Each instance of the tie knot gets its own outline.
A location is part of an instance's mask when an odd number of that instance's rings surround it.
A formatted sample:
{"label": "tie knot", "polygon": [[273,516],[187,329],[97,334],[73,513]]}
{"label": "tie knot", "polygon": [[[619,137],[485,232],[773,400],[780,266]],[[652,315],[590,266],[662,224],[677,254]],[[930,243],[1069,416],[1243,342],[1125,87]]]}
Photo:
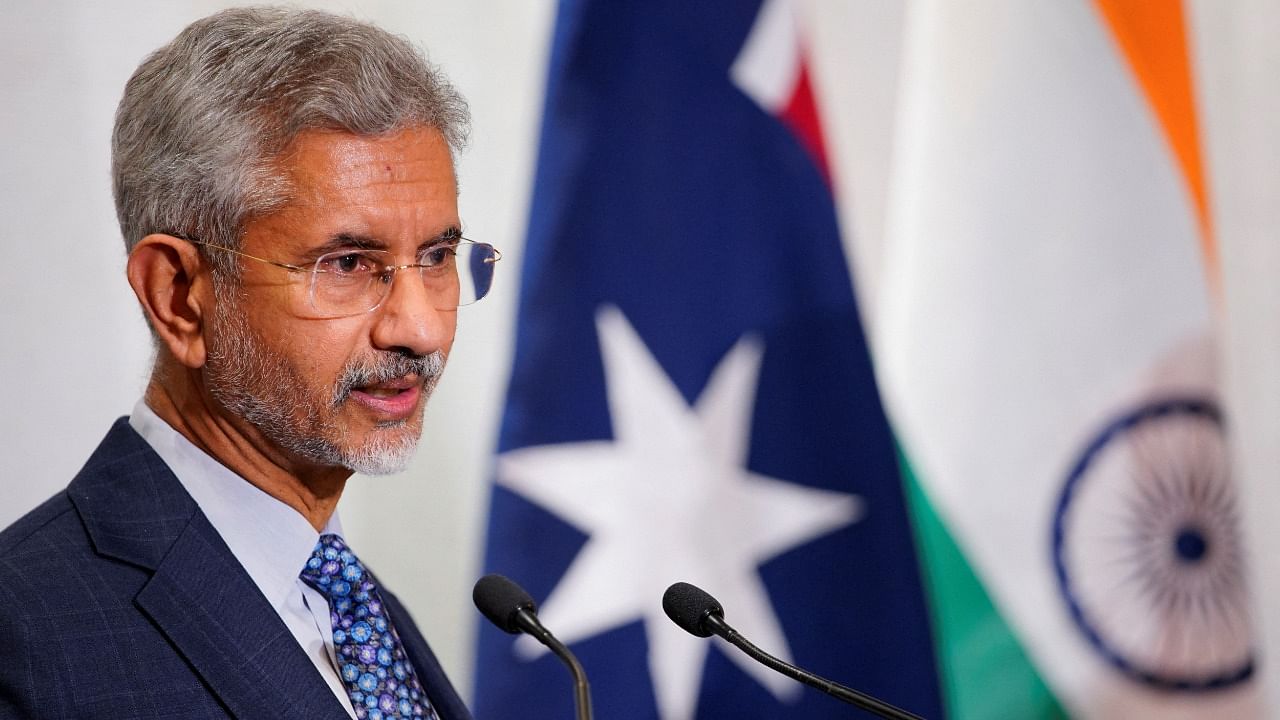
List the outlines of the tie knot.
{"label": "tie knot", "polygon": [[369,598],[369,591],[373,585],[361,563],[337,534],[321,535],[301,574],[301,578],[330,599],[349,598],[358,602],[366,602]]}

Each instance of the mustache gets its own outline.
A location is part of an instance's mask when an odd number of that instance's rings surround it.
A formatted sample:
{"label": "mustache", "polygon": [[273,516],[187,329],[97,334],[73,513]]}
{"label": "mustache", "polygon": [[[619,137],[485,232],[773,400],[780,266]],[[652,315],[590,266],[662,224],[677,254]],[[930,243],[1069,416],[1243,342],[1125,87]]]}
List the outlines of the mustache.
{"label": "mustache", "polygon": [[354,389],[378,383],[388,382],[410,375],[417,375],[424,381],[428,389],[433,387],[443,371],[445,363],[445,355],[438,350],[427,355],[406,355],[398,353],[382,353],[373,357],[355,359],[344,368],[335,386],[333,398],[333,407],[338,406],[346,400]]}

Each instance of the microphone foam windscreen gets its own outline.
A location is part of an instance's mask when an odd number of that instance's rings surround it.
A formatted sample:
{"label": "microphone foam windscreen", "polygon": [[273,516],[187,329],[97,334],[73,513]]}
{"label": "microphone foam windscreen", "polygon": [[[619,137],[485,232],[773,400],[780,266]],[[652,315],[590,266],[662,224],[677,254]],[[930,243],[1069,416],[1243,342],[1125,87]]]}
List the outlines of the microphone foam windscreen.
{"label": "microphone foam windscreen", "polygon": [[671,585],[664,594],[662,601],[664,611],[673,622],[688,632],[699,637],[708,637],[713,633],[705,627],[703,620],[708,615],[723,616],[724,612],[719,603],[707,592],[689,583],[678,582]]}
{"label": "microphone foam windscreen", "polygon": [[515,582],[499,574],[488,574],[478,580],[473,589],[473,601],[482,614],[494,624],[506,632],[513,634],[521,633],[521,629],[516,622],[518,611],[524,609],[536,613],[536,605],[531,596]]}

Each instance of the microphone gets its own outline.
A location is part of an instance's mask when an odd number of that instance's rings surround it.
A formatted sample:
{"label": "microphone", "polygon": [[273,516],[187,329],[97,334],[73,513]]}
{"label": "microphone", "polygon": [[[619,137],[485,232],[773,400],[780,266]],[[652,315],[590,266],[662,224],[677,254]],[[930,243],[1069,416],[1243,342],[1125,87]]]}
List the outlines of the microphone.
{"label": "microphone", "polygon": [[723,608],[709,593],[689,583],[677,582],[668,588],[662,599],[663,609],[672,621],[686,631],[698,637],[717,635],[744,652],[754,660],[780,673],[838,699],[866,710],[880,717],[895,720],[924,720],[920,717],[864,693],[817,676],[771,655],[758,648],[725,622]]}
{"label": "microphone", "polygon": [[510,634],[527,633],[547,647],[568,666],[575,684],[575,704],[577,720],[592,720],[592,711],[589,687],[585,672],[572,652],[556,638],[541,624],[536,615],[537,607],[531,596],[517,583],[499,574],[488,574],[478,580],[473,589],[473,602],[485,617],[497,627]]}

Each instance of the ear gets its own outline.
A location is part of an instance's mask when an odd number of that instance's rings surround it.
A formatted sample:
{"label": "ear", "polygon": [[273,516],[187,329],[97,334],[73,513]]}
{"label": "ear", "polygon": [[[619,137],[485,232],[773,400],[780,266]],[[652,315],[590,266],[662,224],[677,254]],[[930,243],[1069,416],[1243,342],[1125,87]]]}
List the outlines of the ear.
{"label": "ear", "polygon": [[202,270],[204,264],[196,247],[188,241],[164,234],[152,234],[143,238],[130,253],[127,265],[128,280],[156,334],[175,359],[184,366],[195,369],[203,366],[207,358],[202,329],[207,312],[212,309],[213,297],[210,275]]}

